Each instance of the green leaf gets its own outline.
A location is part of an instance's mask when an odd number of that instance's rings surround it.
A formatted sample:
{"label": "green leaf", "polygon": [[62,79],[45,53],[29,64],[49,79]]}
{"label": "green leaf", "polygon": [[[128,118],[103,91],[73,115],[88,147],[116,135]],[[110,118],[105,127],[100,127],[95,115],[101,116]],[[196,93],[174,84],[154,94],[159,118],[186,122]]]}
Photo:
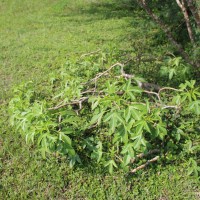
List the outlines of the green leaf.
{"label": "green leaf", "polygon": [[77,154],[73,154],[70,158],[70,160],[69,167],[72,168],[73,168],[73,167],[77,161],[78,162],[80,163],[81,162],[79,156]]}
{"label": "green leaf", "polygon": [[132,117],[136,120],[140,120],[142,115],[143,115],[141,112],[133,108],[131,111]]}
{"label": "green leaf", "polygon": [[68,146],[67,150],[69,155],[71,156],[75,156],[76,154],[75,150],[70,146]]}
{"label": "green leaf", "polygon": [[123,159],[124,166],[126,166],[130,163],[131,159],[131,157],[128,153]]}
{"label": "green leaf", "polygon": [[136,98],[132,92],[128,91],[129,92],[126,92],[130,97],[133,102]]}
{"label": "green leaf", "polygon": [[165,124],[157,124],[156,128],[156,132],[159,137],[163,140],[165,135],[167,135],[167,131],[165,126],[163,125]]}
{"label": "green leaf", "polygon": [[46,149],[45,148],[41,148],[40,151],[43,158],[44,160],[46,157]]}
{"label": "green leaf", "polygon": [[132,118],[128,124],[126,124],[126,130],[129,131],[130,131],[134,124],[135,124],[135,120],[133,119]]}
{"label": "green leaf", "polygon": [[112,174],[113,172],[113,166],[110,162],[109,167],[109,173]]}
{"label": "green leaf", "polygon": [[147,132],[151,133],[151,131],[147,122],[145,120],[144,123],[144,128]]}
{"label": "green leaf", "polygon": [[141,139],[141,144],[146,147],[147,143],[147,142],[143,136]]}
{"label": "green leaf", "polygon": [[141,104],[137,103],[139,104],[132,104],[132,106],[137,112],[135,113],[139,113],[138,114],[139,119],[140,117],[146,114],[148,114],[149,110],[147,110],[147,105],[145,104]]}
{"label": "green leaf", "polygon": [[34,141],[35,131],[34,131],[32,132],[31,132],[27,134],[26,135],[25,139],[27,144],[28,142],[29,144],[30,139],[31,140],[33,144]]}
{"label": "green leaf", "polygon": [[189,109],[193,111],[195,114],[200,115],[200,100],[198,100],[191,102],[189,105]]}
{"label": "green leaf", "polygon": [[135,153],[133,149],[134,145],[134,143],[129,143],[125,145],[124,145],[122,150],[121,153],[122,154],[127,154],[131,156],[132,157],[136,156],[135,155]]}
{"label": "green leaf", "polygon": [[176,69],[174,68],[173,68],[169,70],[169,80],[171,80],[176,73]]}
{"label": "green leaf", "polygon": [[111,118],[110,125],[111,131],[114,132],[117,125],[117,121],[116,118],[112,117],[114,118]]}
{"label": "green leaf", "polygon": [[115,113],[115,115],[119,122],[121,122],[121,124],[125,124],[125,122],[123,118],[121,117],[120,113]]}
{"label": "green leaf", "polygon": [[124,111],[124,117],[126,122],[128,122],[131,116],[131,111],[130,106],[125,110]]}
{"label": "green leaf", "polygon": [[181,59],[181,57],[176,57],[178,58],[174,58],[174,59],[173,62],[174,60],[174,65],[178,67],[180,63]]}
{"label": "green leaf", "polygon": [[98,144],[97,144],[95,149],[93,151],[91,155],[91,157],[97,160],[97,162],[100,162],[101,159],[103,154],[102,149],[102,142],[100,141],[98,141]]}
{"label": "green leaf", "polygon": [[114,132],[116,127],[120,125],[120,124],[116,122],[121,122],[121,124],[124,124],[125,123],[124,120],[120,115],[120,113],[115,112],[111,112],[107,114],[104,119],[104,122],[108,122],[109,121],[110,128],[112,132]]}
{"label": "green leaf", "polygon": [[190,158],[188,164],[188,175],[191,175],[193,173],[197,178],[198,176],[199,171],[200,173],[200,167],[198,166],[196,161],[192,158]]}
{"label": "green leaf", "polygon": [[128,134],[127,132],[124,132],[122,136],[122,140],[125,144],[128,143],[129,139]]}
{"label": "green leaf", "polygon": [[144,128],[143,124],[138,124],[136,128],[136,133],[137,135],[141,135],[143,132],[143,128]]}
{"label": "green leaf", "polygon": [[70,145],[72,144],[70,143],[72,143],[70,138],[66,135],[64,134],[66,133],[60,132],[59,135],[59,139],[65,142]]}
{"label": "green leaf", "polygon": [[105,111],[102,111],[104,112],[100,112],[99,114],[93,116],[90,122],[91,125],[96,123],[97,121],[98,126],[101,122],[102,116],[104,115]]}
{"label": "green leaf", "polygon": [[142,93],[144,91],[142,89],[137,86],[132,86],[131,89],[132,92],[138,93]]}
{"label": "green leaf", "polygon": [[188,87],[189,86],[192,90],[193,89],[196,82],[195,80],[187,81],[186,79],[186,83]]}
{"label": "green leaf", "polygon": [[149,114],[150,112],[150,106],[149,101],[146,101],[146,108],[148,112]]}
{"label": "green leaf", "polygon": [[63,127],[62,130],[63,134],[70,134],[74,132],[75,131],[71,128],[67,127]]}
{"label": "green leaf", "polygon": [[[142,143],[141,139],[142,141],[142,136],[138,136],[134,142],[133,145],[134,143],[134,148],[135,150],[139,150]],[[145,146],[146,146],[146,145],[145,144]]]}
{"label": "green leaf", "polygon": [[[140,120],[142,115],[144,114],[141,112],[140,113],[141,107],[139,104],[134,104],[136,105],[130,106],[126,109],[125,115],[126,114],[125,118],[127,123],[128,119],[130,119],[130,115],[132,115],[132,117],[136,120]],[[142,105],[142,109],[144,108]]]}
{"label": "green leaf", "polygon": [[173,97],[172,102],[176,104],[176,105],[180,105],[181,103],[181,96],[179,95],[177,95]]}
{"label": "green leaf", "polygon": [[117,166],[114,160],[110,160],[106,163],[105,164],[104,166],[106,167],[107,165],[109,169],[109,173],[112,174],[113,172],[113,167],[117,168]]}
{"label": "green leaf", "polygon": [[43,138],[46,138],[47,134],[48,133],[44,134],[41,134],[38,139],[38,144],[39,146],[42,142]]}
{"label": "green leaf", "polygon": [[141,120],[137,121],[134,125],[135,128],[136,126],[136,131],[137,135],[141,134],[143,131],[143,129],[149,132],[151,132],[149,127],[146,121],[144,120]]}
{"label": "green leaf", "polygon": [[175,135],[176,140],[179,141],[180,141],[181,136],[179,132],[176,132]]}
{"label": "green leaf", "polygon": [[91,110],[92,109],[93,110],[98,106],[99,102],[99,100],[95,101],[97,102],[92,102]]}

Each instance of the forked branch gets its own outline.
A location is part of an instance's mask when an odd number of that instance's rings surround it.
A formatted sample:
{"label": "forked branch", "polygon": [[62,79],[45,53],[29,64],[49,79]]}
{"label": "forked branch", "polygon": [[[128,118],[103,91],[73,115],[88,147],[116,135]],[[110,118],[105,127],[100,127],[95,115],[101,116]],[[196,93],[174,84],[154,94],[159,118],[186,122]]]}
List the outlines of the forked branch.
{"label": "forked branch", "polygon": [[[81,93],[79,94],[83,96],[79,99],[78,99],[70,100],[72,101],[66,103],[63,101],[54,107],[49,108],[48,110],[56,110],[62,108],[66,106],[73,105],[77,105],[79,106],[79,110],[78,111],[82,109],[82,104],[88,100],[90,95],[89,96],[90,92],[92,95],[99,95],[102,97],[104,97],[105,96],[104,91],[97,91],[96,85],[98,80],[103,76],[107,75],[114,67],[120,66],[121,68],[120,72],[121,74],[120,76],[126,79],[131,79],[135,77],[135,75],[125,73],[124,68],[124,64],[117,62],[111,66],[106,70],[98,74],[92,79],[87,82],[88,83],[83,83],[83,85],[93,82],[95,83],[95,87],[81,92]],[[155,95],[158,99],[162,108],[162,109],[171,108],[177,108],[177,106],[174,106],[162,105],[161,97],[160,95],[162,91],[166,90],[181,91],[179,90],[174,88],[168,87],[161,87],[152,83],[142,82],[138,80],[136,80],[138,87],[142,88],[144,93],[146,93],[150,95]],[[120,91],[116,93],[119,95],[123,95],[123,91]]]}

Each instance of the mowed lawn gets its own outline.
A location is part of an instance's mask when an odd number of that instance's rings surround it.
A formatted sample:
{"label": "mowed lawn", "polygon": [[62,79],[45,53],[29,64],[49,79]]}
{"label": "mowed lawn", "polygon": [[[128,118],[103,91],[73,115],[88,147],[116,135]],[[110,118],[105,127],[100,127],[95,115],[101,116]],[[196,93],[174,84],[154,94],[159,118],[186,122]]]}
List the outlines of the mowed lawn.
{"label": "mowed lawn", "polygon": [[1,60],[1,87],[5,90],[11,85],[21,82],[27,79],[31,80],[35,79],[39,80],[48,77],[48,73],[64,64],[67,57],[71,54],[79,54],[106,48],[116,45],[121,48],[126,49],[130,49],[130,35],[133,28],[130,24],[131,22],[131,12],[125,11],[108,1],[88,1],[78,0],[74,1],[66,0],[55,1],[51,0],[46,0],[41,2],[37,0],[32,1],[20,0],[0,1],[0,18]]}
{"label": "mowed lawn", "polygon": [[[25,144],[25,138],[13,132],[8,121],[7,105],[12,94],[12,88],[21,83],[31,80],[37,84],[39,89],[43,89],[44,82],[48,79],[49,75],[52,71],[56,72],[66,61],[71,56],[80,56],[86,53],[98,50],[107,51],[112,50],[116,48],[123,52],[130,52],[134,50],[133,44],[137,43],[137,40],[142,40],[143,48],[149,49],[148,45],[149,41],[148,36],[152,34],[152,30],[146,28],[144,19],[136,12],[128,7],[126,1],[122,5],[121,1],[113,0],[45,0],[41,1],[37,0],[0,0],[0,132],[0,199],[81,199],[155,199],[159,200],[178,199],[198,199],[199,191],[198,180],[192,177],[188,177],[184,165],[159,165],[155,168],[148,168],[133,176],[118,171],[112,176],[95,166],[90,165],[84,167],[80,166],[70,169],[65,158],[59,158],[51,157],[44,161],[40,154],[34,146]],[[140,35],[135,34],[139,32],[144,33]]]}

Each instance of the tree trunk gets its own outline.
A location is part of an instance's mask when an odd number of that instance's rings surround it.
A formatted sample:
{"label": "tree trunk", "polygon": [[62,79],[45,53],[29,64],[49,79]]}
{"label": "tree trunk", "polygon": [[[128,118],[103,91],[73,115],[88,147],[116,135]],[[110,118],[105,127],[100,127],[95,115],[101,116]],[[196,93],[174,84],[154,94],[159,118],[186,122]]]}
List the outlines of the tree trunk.
{"label": "tree trunk", "polygon": [[198,67],[200,67],[199,63],[195,63],[192,61],[191,60],[189,56],[184,50],[181,44],[178,43],[173,36],[171,32],[169,27],[166,26],[158,16],[156,16],[148,6],[146,2],[146,0],[138,0],[138,2],[145,10],[148,14],[160,27],[166,34],[171,43],[175,46],[182,56],[186,61],[187,62],[192,65]]}
{"label": "tree trunk", "polygon": [[186,24],[189,37],[192,43],[194,44],[194,38],[191,25],[190,22],[189,16],[186,8],[184,0],[181,0],[181,3],[180,0],[176,0],[176,1],[182,12],[183,13]]}
{"label": "tree trunk", "polygon": [[189,8],[192,13],[192,15],[193,15],[198,28],[200,29],[200,8],[198,6],[197,2],[194,0],[187,0],[187,4]]}

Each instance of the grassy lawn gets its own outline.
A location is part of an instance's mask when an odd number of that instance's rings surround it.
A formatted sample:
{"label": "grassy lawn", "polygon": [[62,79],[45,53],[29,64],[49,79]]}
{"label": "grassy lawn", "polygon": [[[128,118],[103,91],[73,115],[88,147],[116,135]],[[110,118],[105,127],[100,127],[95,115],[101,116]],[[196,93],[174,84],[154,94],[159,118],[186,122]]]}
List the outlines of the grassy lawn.
{"label": "grassy lawn", "polygon": [[[149,50],[149,45],[152,34],[158,30],[151,24],[152,29],[148,29],[143,18],[135,12],[113,0],[61,0],[57,1],[53,0],[34,1],[24,0],[0,0],[0,112],[0,199],[110,199],[155,199],[160,200],[181,199],[198,199],[199,186],[197,180],[186,175],[187,173],[184,169],[184,163],[181,165],[158,165],[155,168],[151,167],[132,176],[119,171],[112,176],[104,173],[103,169],[89,165],[84,168],[80,166],[70,169],[65,158],[57,158],[53,157],[43,160],[41,156],[33,146],[25,144],[25,139],[14,133],[8,124],[7,104],[12,94],[12,87],[28,80],[32,80],[37,84],[39,89],[42,89],[45,81],[49,76],[52,71],[56,72],[66,61],[68,57],[75,56],[79,56],[85,53],[95,51],[99,49],[105,51],[112,50],[116,48],[123,52],[130,52],[137,48],[139,44],[144,52]],[[167,44],[165,44],[161,47],[154,47],[152,54],[157,54],[156,48],[160,53]],[[143,30],[143,35],[137,35],[138,32]]]}

